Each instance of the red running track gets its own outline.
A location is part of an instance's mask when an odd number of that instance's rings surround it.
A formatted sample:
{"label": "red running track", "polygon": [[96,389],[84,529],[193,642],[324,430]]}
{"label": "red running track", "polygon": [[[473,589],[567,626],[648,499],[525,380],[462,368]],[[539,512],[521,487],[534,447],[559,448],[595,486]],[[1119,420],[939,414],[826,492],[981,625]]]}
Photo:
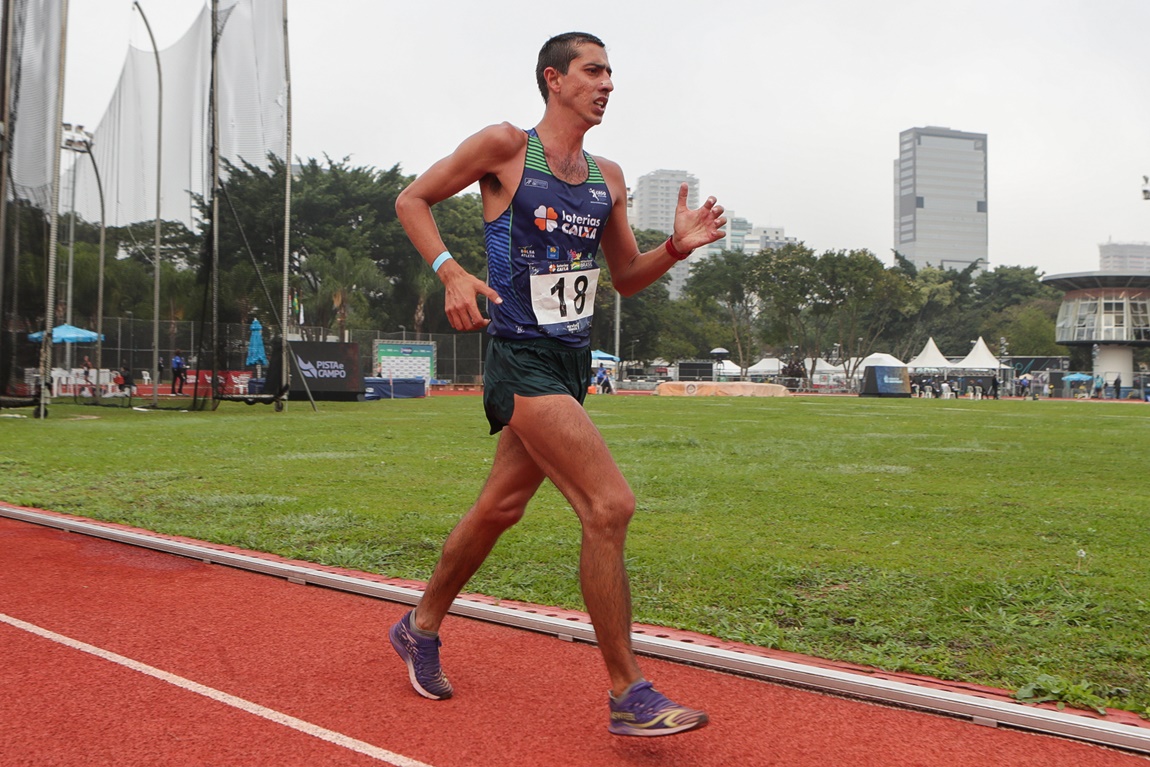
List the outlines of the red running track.
{"label": "red running track", "polygon": [[1148,758],[1102,747],[824,695],[647,658],[642,665],[661,690],[686,703],[709,709],[713,724],[698,732],[660,739],[621,738],[607,734],[606,680],[596,647],[452,616],[444,623],[444,662],[458,694],[447,702],[424,701],[410,689],[405,670],[387,644],[386,629],[407,607],[25,523],[0,519],[0,765],[399,765],[443,767],[515,767],[519,765],[673,767],[851,765],[855,767],[1010,765],[1017,767],[1147,767]]}

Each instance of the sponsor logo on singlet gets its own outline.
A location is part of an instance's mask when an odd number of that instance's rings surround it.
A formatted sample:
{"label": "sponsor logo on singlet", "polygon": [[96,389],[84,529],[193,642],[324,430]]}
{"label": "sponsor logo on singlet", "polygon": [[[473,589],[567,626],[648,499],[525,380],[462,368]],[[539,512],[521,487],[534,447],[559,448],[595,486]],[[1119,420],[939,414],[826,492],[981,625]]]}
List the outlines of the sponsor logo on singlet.
{"label": "sponsor logo on singlet", "polygon": [[535,219],[535,225],[541,230],[549,233],[554,231],[558,225],[558,216],[554,208],[541,205],[534,211]]}

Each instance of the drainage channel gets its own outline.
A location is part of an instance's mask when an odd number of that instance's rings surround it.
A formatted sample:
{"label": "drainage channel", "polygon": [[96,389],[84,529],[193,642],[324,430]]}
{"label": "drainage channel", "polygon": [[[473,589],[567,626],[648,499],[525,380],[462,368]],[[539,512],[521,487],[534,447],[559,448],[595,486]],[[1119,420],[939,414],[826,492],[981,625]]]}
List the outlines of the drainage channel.
{"label": "drainage channel", "polygon": [[[641,634],[631,635],[636,653],[829,693],[959,717],[987,726],[1007,726],[1150,754],[1150,729],[1063,712],[925,687],[833,669],[827,669]],[[418,590],[179,541],[1,504],[0,516],[67,531],[288,579],[292,583],[316,585],[414,606],[422,594]],[[451,614],[556,636],[563,640],[595,643],[593,628],[588,624],[497,605],[456,599]]]}

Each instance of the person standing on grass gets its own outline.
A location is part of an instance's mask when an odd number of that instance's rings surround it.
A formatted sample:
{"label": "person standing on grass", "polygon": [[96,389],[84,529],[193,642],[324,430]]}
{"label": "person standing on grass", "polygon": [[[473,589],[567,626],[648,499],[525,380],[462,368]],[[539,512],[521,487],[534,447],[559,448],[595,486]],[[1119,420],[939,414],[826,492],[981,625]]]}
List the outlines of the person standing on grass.
{"label": "person standing on grass", "polygon": [[180,350],[176,350],[171,359],[172,380],[171,391],[172,395],[183,394],[183,390],[186,379],[186,364],[184,359]]}
{"label": "person standing on grass", "polygon": [[[580,576],[582,593],[610,679],[609,732],[622,735],[666,735],[701,727],[709,721],[706,713],[673,703],[644,680],[631,645],[631,597],[623,556],[627,526],[636,506],[634,496],[601,436],[583,408],[591,359],[589,339],[599,267],[596,257],[601,246],[615,289],[627,297],[648,286],[689,253],[723,237],[723,209],[712,196],[698,210],[687,209],[687,184],[680,188],[672,236],[652,251],[641,253],[626,217],[627,187],[619,165],[583,151],[584,134],[601,122],[614,87],[604,42],[587,33],[567,33],[548,40],[540,51],[535,75],[546,107],[538,126],[526,131],[506,123],[482,129],[416,179],[397,197],[396,212],[412,243],[444,284],[446,316],[457,331],[486,330],[492,336],[485,362],[484,407],[493,434],[500,434],[490,474],[477,500],[448,537],[420,603],[391,628],[389,636],[418,694],[431,699],[450,698],[454,690],[440,667],[438,631],[455,597],[486,559],[500,535],[519,520],[544,478],[550,479],[572,506],[582,525]],[[479,182],[485,225],[489,285],[467,272],[444,247],[431,207]],[[487,298],[490,319],[484,318],[476,301]]]}

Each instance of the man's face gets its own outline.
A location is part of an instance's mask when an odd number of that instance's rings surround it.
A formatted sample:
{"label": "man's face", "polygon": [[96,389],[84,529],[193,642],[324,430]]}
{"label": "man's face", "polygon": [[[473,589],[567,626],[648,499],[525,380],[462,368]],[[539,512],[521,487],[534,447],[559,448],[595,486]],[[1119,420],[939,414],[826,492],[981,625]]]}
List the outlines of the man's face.
{"label": "man's face", "polygon": [[564,104],[576,112],[591,124],[596,125],[602,121],[610,94],[614,87],[611,78],[612,71],[605,50],[601,47],[591,44],[579,45],[577,57],[571,61],[566,75],[559,74],[560,90],[557,95]]}

